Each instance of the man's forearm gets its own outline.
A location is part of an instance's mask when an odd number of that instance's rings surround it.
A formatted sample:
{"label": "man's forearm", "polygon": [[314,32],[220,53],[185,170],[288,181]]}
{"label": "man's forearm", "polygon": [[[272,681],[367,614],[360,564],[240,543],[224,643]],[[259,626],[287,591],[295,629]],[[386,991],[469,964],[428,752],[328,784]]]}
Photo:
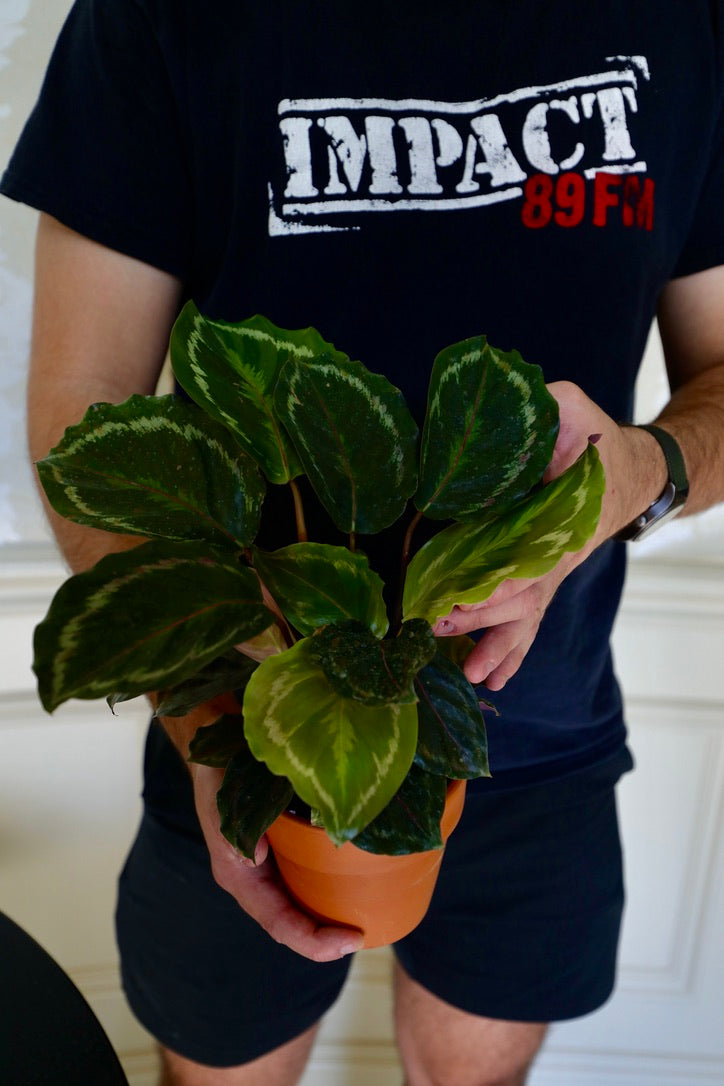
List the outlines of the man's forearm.
{"label": "man's forearm", "polygon": [[692,514],[700,512],[724,500],[724,362],[697,375],[676,390],[656,421],[672,434],[680,444],[684,457],[690,484],[690,494],[682,514]]}

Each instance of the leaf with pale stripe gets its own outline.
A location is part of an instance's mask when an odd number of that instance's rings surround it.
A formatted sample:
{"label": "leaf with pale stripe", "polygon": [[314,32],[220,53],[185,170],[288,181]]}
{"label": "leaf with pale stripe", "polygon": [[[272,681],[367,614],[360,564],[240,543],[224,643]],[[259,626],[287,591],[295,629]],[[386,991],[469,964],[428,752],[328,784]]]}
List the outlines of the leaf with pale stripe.
{"label": "leaf with pale stripe", "polygon": [[351,552],[345,548],[321,543],[299,543],[271,552],[253,549],[253,563],[261,579],[292,626],[303,635],[309,635],[321,626],[350,619],[359,620],[379,638],[387,632],[388,623],[383,596],[383,581],[370,567],[367,557],[361,552]]}
{"label": "leaf with pale stripe", "polygon": [[324,357],[311,360],[289,360],[281,372],[275,395],[277,410],[292,438],[301,461],[318,497],[340,530],[352,533],[375,533],[383,530],[400,517],[416,485],[417,470],[416,453],[418,431],[400,391],[382,376],[370,373],[361,363]]}
{"label": "leaf with pale stripe", "polygon": [[325,829],[336,844],[352,838],[384,808],[394,795],[412,764],[417,740],[417,708],[414,703],[369,706],[337,694],[309,654],[309,639],[302,640],[285,653],[265,660],[251,677],[244,696],[245,732],[253,755],[266,764],[273,774],[287,777],[302,800],[320,811]]}
{"label": "leaf with pale stripe", "polygon": [[206,416],[200,409],[173,396],[153,397],[134,395],[120,405],[101,403],[90,408],[80,423],[67,429],[61,441],[37,466],[40,480],[53,508],[62,516],[77,523],[116,532],[173,539],[205,539],[211,542],[248,545],[256,536],[266,486],[254,462],[244,454],[227,430]]}
{"label": "leaf with pale stripe", "polygon": [[279,328],[266,318],[258,315],[238,323],[213,320],[202,315],[193,302],[188,301],[173,327],[170,346],[172,365],[176,378],[189,396],[214,418],[227,427],[273,483],[285,483],[301,473],[301,467],[293,446],[280,423],[274,403],[273,393],[281,367],[288,358],[310,359],[326,352],[342,363],[347,356],[337,351],[312,328],[289,330]]}
{"label": "leaf with pale stripe", "polygon": [[419,550],[408,567],[404,590],[403,609],[406,618],[421,617],[433,625],[437,619],[449,613],[455,605],[481,603],[507,578],[535,578],[551,570],[565,553],[579,551],[595,532],[605,485],[604,473],[595,446],[590,446],[565,473],[499,518],[484,517],[478,522],[460,522],[443,529]]}
{"label": "leaf with pale stripe", "polygon": [[270,613],[263,604],[258,580],[254,572],[241,566],[235,553],[201,543],[153,541],[128,551],[108,555],[89,570],[67,580],[57,592],[45,619],[35,628],[35,669],[41,701],[49,713],[69,698],[95,699],[121,690],[128,696],[175,685],[190,677],[235,644],[255,635],[269,625]]}
{"label": "leaf with pale stripe", "polygon": [[435,359],[430,382],[427,411],[421,446],[420,483],[414,500],[418,509],[433,519],[468,519],[491,507],[496,513],[512,506],[540,482],[552,455],[558,429],[558,404],[546,389],[540,367],[527,364],[516,351],[504,352],[490,346],[482,335],[445,348]]}

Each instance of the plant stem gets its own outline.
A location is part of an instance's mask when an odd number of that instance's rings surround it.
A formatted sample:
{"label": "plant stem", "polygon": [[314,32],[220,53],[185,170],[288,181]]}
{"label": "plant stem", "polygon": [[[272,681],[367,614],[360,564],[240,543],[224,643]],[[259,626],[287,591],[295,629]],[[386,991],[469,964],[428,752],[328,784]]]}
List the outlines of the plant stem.
{"label": "plant stem", "polygon": [[349,548],[350,552],[354,553],[356,549],[356,536],[354,532],[351,532],[349,536]]}
{"label": "plant stem", "polygon": [[302,497],[301,493],[294,479],[290,479],[289,484],[293,495],[294,503],[298,542],[302,543],[307,542],[308,538],[305,521]]}
{"label": "plant stem", "polygon": [[410,558],[413,535],[423,516],[422,512],[417,511],[409,525],[404,538],[402,550],[398,593],[392,618],[391,631],[394,636],[399,632],[402,620],[402,602],[406,573]]}
{"label": "plant stem", "polygon": [[412,540],[415,531],[423,516],[423,512],[417,511],[409,524],[403,543],[401,560],[402,574],[402,579],[404,582],[404,575],[410,560],[410,556]]}

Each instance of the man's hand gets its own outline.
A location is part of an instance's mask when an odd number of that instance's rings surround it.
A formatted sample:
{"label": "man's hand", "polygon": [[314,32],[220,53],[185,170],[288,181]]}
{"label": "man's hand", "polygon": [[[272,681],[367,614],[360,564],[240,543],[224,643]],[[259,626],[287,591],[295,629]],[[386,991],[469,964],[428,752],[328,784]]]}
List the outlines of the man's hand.
{"label": "man's hand", "polygon": [[254,864],[236,850],[220,833],[216,796],[223,778],[223,771],[205,766],[191,764],[197,812],[210,855],[212,872],[216,882],[234,898],[243,910],[261,925],[272,938],[304,956],[318,962],[336,960],[361,948],[363,939],[359,931],[335,926],[324,926],[300,910],[286,892],[264,836],[258,844]]}
{"label": "man's hand", "polygon": [[436,623],[434,631],[438,637],[486,630],[465,662],[465,673],[472,683],[485,682],[489,690],[500,690],[520,667],[536,636],[546,610],[559,586],[572,570],[582,563],[597,546],[632,520],[662,491],[666,480],[665,461],[656,441],[644,431],[620,427],[576,386],[568,382],[557,382],[548,386],[560,408],[560,430],[551,462],[544,476],[544,482],[550,482],[572,465],[591,440],[596,442],[606,474],[606,486],[601,515],[595,535],[581,551],[565,554],[553,570],[536,579],[511,579],[504,581],[490,597],[479,604],[458,606]]}
{"label": "man's hand", "polygon": [[[332,961],[361,949],[363,938],[359,931],[338,926],[324,926],[300,910],[286,890],[264,836],[258,843],[254,862],[244,856],[222,835],[216,796],[223,780],[223,770],[187,761],[193,784],[196,810],[209,853],[212,873],[219,886],[230,894],[244,911],[260,924],[274,940],[315,961]],[[239,706],[232,692],[214,698],[181,717],[158,717],[159,721],[184,759],[188,759],[189,746],[198,728],[210,725],[226,712],[238,712]],[[158,698],[153,694],[148,696],[154,705]]]}

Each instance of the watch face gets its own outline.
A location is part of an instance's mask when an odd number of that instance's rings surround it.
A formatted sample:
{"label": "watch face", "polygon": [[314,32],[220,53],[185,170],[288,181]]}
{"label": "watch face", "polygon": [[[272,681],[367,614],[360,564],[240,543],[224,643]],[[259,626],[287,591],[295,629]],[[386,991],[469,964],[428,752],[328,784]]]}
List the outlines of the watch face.
{"label": "watch face", "polygon": [[649,535],[678,514],[685,503],[689,491],[679,493],[673,483],[669,481],[659,498],[621,534],[621,538],[631,541],[637,541]]}
{"label": "watch face", "polygon": [[637,535],[631,538],[638,540],[646,537],[674,518],[681,512],[684,503],[682,502],[673,505],[654,519],[646,523],[639,531]]}

